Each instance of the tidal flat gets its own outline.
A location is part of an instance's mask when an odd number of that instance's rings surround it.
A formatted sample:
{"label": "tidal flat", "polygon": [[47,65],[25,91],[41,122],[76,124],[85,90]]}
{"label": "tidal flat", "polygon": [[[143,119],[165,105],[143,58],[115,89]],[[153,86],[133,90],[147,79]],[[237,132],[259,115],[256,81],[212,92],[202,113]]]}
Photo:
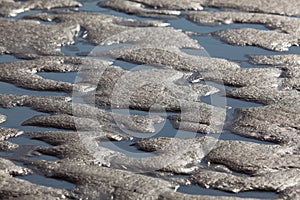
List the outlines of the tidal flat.
{"label": "tidal flat", "polygon": [[300,5],[298,0],[272,1],[254,0],[250,1],[221,0],[92,0],[0,0],[0,199],[127,199],[153,199],[166,200],[181,199],[210,200],[271,199],[300,200],[300,38]]}

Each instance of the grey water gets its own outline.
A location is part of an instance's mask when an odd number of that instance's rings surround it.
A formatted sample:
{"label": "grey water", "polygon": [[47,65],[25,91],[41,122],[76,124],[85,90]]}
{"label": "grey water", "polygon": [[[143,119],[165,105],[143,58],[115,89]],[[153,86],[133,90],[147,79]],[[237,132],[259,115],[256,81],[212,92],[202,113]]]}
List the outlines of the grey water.
{"label": "grey water", "polygon": [[37,74],[37,75],[42,76],[44,78],[53,80],[58,81],[68,82],[71,83],[75,83],[76,78],[77,76],[77,72],[40,72],[38,73]]}
{"label": "grey water", "polygon": [[[87,53],[92,52],[95,47],[96,46],[84,41],[79,41],[81,42],[76,42],[75,44],[67,46],[63,46],[62,45],[61,50],[65,55],[73,57],[77,57],[81,55],[82,53],[85,56]],[[82,55],[81,57],[83,57]]]}
{"label": "grey water", "polygon": [[183,17],[179,17],[181,18],[167,20],[167,22],[171,24],[171,26],[177,29],[181,29],[185,31],[191,31],[191,32],[204,34],[205,33],[210,33],[230,28],[232,29],[235,28],[253,28],[261,30],[268,30],[268,28],[263,25],[260,24],[234,23],[226,25],[208,26],[210,25],[199,25],[190,21]]}
{"label": "grey water", "polygon": [[31,126],[22,126],[22,123],[27,120],[33,117],[34,116],[44,115],[48,115],[48,114],[36,111],[28,107],[21,107],[5,108],[1,108],[0,106],[0,113],[7,116],[7,120],[5,122],[1,123],[1,126],[5,127],[18,129],[21,130],[28,132],[45,131],[52,131],[57,130],[59,129],[51,128],[47,128]]}
{"label": "grey water", "polygon": [[65,96],[66,94],[65,92],[61,92],[43,91],[39,91],[26,89],[19,87],[16,86],[10,83],[0,81],[0,92],[3,94],[8,94],[25,95],[29,95],[46,96]]}
{"label": "grey water", "polygon": [[[185,19],[183,16],[173,19],[163,19],[167,22],[170,23],[172,27],[192,32],[199,33],[199,35],[191,35],[191,37],[197,40],[203,46],[210,56],[214,57],[223,58],[239,62],[242,67],[261,67],[261,66],[250,64],[247,55],[254,54],[264,54],[268,55],[300,53],[299,47],[291,47],[290,51],[281,53],[269,51],[258,47],[246,46],[248,47],[233,46],[225,43],[217,38],[207,35],[208,33],[229,28],[254,28],[262,30],[268,30],[264,25],[256,24],[235,24],[215,26],[208,26],[198,25]],[[20,129],[26,131],[39,131],[58,130],[53,128],[46,128],[31,126],[21,126],[22,122],[36,115],[45,115],[45,113],[38,112],[26,107],[16,107],[9,109],[0,108],[0,113],[8,116],[7,121],[1,124],[1,126]],[[196,186],[181,186],[177,192],[193,194],[245,197],[262,198],[276,198],[277,194],[273,192],[245,192],[237,194],[223,192],[219,190],[207,189]],[[202,137],[204,134],[184,131],[174,129],[170,120],[166,119],[164,123],[155,125],[158,131],[154,134],[143,134],[135,135],[135,140],[139,138],[156,137],[170,137],[185,138]],[[108,14],[116,16],[140,20],[153,20],[153,18],[147,18],[130,15],[101,7],[96,4],[100,1],[85,1],[81,0],[84,6],[79,8],[73,8],[76,10]],[[67,94],[60,92],[36,91],[21,88],[9,83],[0,82],[0,92],[12,94],[24,94],[48,96],[62,96]],[[50,186],[58,188],[64,188],[68,189],[74,187],[74,184],[64,181],[45,177],[37,174],[19,177],[17,177],[41,185]],[[79,36],[74,45],[64,46],[61,49],[65,55],[70,56],[79,57],[81,53],[91,52],[96,46],[89,43]],[[45,78],[61,81],[70,82],[74,82],[77,72],[60,73],[42,72],[39,75]],[[227,106],[231,107],[228,112],[231,116],[235,108],[262,106],[262,105],[230,98],[226,98]],[[37,140],[33,140],[23,135],[18,137],[9,139],[9,141],[20,145],[45,146],[52,146],[44,142]],[[267,144],[269,143],[239,136],[225,130],[221,135],[212,135],[212,137],[218,137],[223,140],[239,140]],[[129,151],[135,153],[142,153],[133,145],[134,141],[122,141],[120,142],[113,142],[112,144],[124,151]],[[134,69],[137,65],[132,63],[116,60],[113,63],[122,67],[127,70]],[[11,55],[0,55],[0,63],[13,62],[20,60]],[[223,102],[225,97],[219,94],[214,95],[201,98],[201,101],[211,105],[211,98],[224,98],[219,100]],[[41,10],[25,11],[12,18],[22,18],[31,14],[46,12]],[[51,161],[57,160],[56,157],[44,155],[35,156],[35,159],[39,159]],[[133,114],[141,114],[146,115],[149,113],[144,113],[137,111],[129,111]],[[200,52],[194,52],[187,50],[182,50],[188,54],[196,54]],[[103,147],[111,147],[111,143],[102,143]],[[212,11],[219,9],[209,8],[204,9]],[[41,22],[47,24],[51,24],[56,22]],[[168,115],[173,113],[163,113]]]}
{"label": "grey water", "polygon": [[4,55],[0,55],[0,65],[1,63],[14,62],[19,61],[21,60],[12,55],[6,54],[2,54]]}
{"label": "grey water", "polygon": [[121,67],[126,70],[130,70],[138,66],[137,65],[137,64],[132,63],[120,60],[115,60],[114,63],[114,65]]}
{"label": "grey water", "polygon": [[17,176],[17,178],[28,181],[35,184],[50,187],[64,189],[71,189],[75,187],[75,184],[73,184],[69,182],[63,180],[51,178],[43,177],[45,176],[41,175],[35,173],[25,176]]}
{"label": "grey water", "polygon": [[271,199],[278,198],[278,196],[276,193],[272,192],[254,191],[248,192],[232,193],[219,190],[215,189],[205,188],[198,186],[192,185],[188,185],[190,186],[180,186],[178,190],[177,189],[178,192],[196,195],[198,194],[205,195],[223,196],[227,196],[244,198],[248,198],[267,199]]}
{"label": "grey water", "polygon": [[92,0],[90,1],[78,0],[84,4],[84,6],[79,8],[78,10],[83,11],[93,12],[98,13],[107,14],[116,16],[126,18],[138,20],[157,20],[157,18],[145,17],[141,17],[136,15],[128,14],[110,9],[109,8],[101,7],[98,3],[104,0],[97,0],[99,1]]}
{"label": "grey water", "polygon": [[30,11],[25,11],[20,13],[15,16],[11,16],[7,18],[16,19],[20,19],[24,18],[24,17],[29,15],[41,13],[43,11],[41,10],[28,10]]}
{"label": "grey water", "polygon": [[150,157],[154,157],[155,155],[151,153],[140,151],[138,150],[133,141],[128,141],[124,140],[126,141],[112,142],[114,141],[101,142],[100,141],[99,146],[104,147],[109,149],[123,154],[129,157],[133,158]]}
{"label": "grey water", "polygon": [[276,52],[264,49],[259,47],[249,46],[234,46],[223,42],[219,39],[217,37],[205,36],[190,36],[193,38],[199,41],[199,42],[205,49],[210,55],[211,57],[224,58],[233,61],[248,61],[248,55],[273,55],[294,54],[300,54],[300,48],[295,46],[290,47],[288,52]]}
{"label": "grey water", "polygon": [[[25,181],[31,182],[31,183],[43,186],[56,188],[61,189],[71,189],[75,187],[75,184],[60,179],[54,178],[45,177],[45,176],[33,172],[29,174],[24,176],[16,176],[14,177]],[[22,163],[18,161],[14,161],[15,164],[22,167],[28,167]]]}
{"label": "grey water", "polygon": [[209,26],[207,25],[199,25],[188,20],[183,17],[179,18],[166,21],[171,24],[172,27],[184,30],[190,32],[197,33],[200,35],[191,35],[190,37],[197,40],[201,46],[203,46],[210,56],[213,57],[228,59],[229,60],[243,62],[242,67],[258,67],[247,62],[248,60],[248,55],[253,55],[257,54],[262,55],[270,55],[293,54],[300,54],[300,48],[296,46],[289,47],[289,51],[283,52],[276,52],[253,46],[237,46],[231,45],[221,41],[218,37],[213,37],[207,34],[221,30],[227,29],[242,28],[252,28],[262,30],[269,30],[267,27],[261,24],[234,23],[226,25]]}

